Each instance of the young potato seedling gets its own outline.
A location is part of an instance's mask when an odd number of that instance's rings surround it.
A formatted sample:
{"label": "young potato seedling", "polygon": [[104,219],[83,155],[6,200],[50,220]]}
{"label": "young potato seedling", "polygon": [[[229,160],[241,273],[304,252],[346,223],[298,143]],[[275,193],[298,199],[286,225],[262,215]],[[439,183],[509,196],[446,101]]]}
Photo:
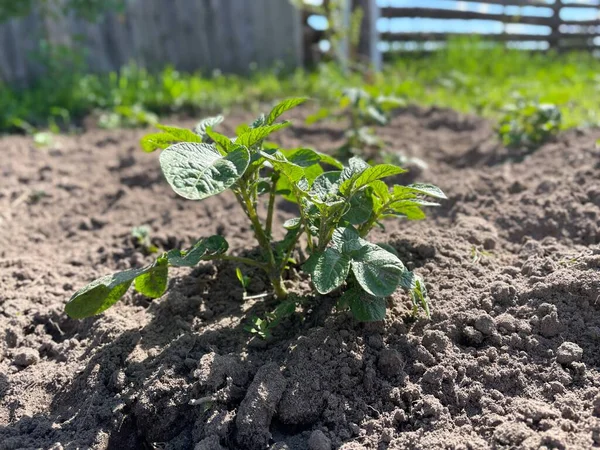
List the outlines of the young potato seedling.
{"label": "young potato seedling", "polygon": [[[399,286],[409,293],[415,309],[420,305],[428,312],[428,298],[423,281],[407,269],[396,255],[366,239],[370,231],[384,219],[400,217],[417,220],[425,217],[422,207],[438,205],[425,198],[445,199],[444,193],[434,185],[422,184],[388,186],[381,180],[405,172],[402,168],[390,164],[370,165],[355,156],[344,166],[332,157],[307,148],[285,149],[264,145],[265,139],[273,133],[288,126],[290,122],[277,120],[283,113],[303,103],[305,98],[292,98],[279,103],[268,115],[262,115],[251,124],[238,127],[236,138],[230,138],[213,130],[224,119],[220,116],[202,120],[193,131],[159,125],[160,132],[146,136],[141,142],[145,151],[162,150],[159,159],[164,176],[174,191],[184,198],[200,201],[228,190],[232,192],[249,221],[261,254],[259,258],[253,259],[228,253],[229,245],[223,236],[218,235],[202,238],[187,250],[173,249],[160,255],[154,263],[142,268],[128,270],[97,279],[73,295],[66,306],[67,313],[73,318],[82,318],[103,312],[121,298],[132,284],[138,292],[155,299],[166,292],[169,267],[192,267],[201,261],[224,260],[257,268],[264,272],[277,299],[286,300],[289,294],[284,284],[284,275],[290,266],[298,266],[310,275],[316,291],[321,294],[328,294],[341,289],[340,304],[351,309],[357,319],[367,321],[384,319],[387,299]],[[299,215],[283,224],[286,233],[281,241],[273,240],[273,220],[275,205],[278,196],[297,204]],[[305,242],[308,259],[298,264],[293,257],[301,242]],[[261,201],[265,205],[266,217],[259,217]]]}
{"label": "young potato seedling", "polygon": [[551,137],[557,134],[560,129],[562,120],[562,115],[560,109],[556,106],[552,104],[542,104],[519,97],[514,104],[509,105],[505,107],[505,113],[499,123],[497,130],[499,136],[503,144],[508,147],[519,148],[534,149],[545,142]]}
{"label": "young potato seedling", "polygon": [[[350,125],[345,134],[346,141],[337,151],[337,156],[344,161],[353,156],[364,156],[367,148],[372,147],[382,149],[384,145],[383,141],[378,138],[371,126],[376,125],[383,126],[388,124],[390,120],[390,111],[405,105],[404,101],[398,98],[385,96],[374,96],[362,89],[356,88],[343,89],[337,110],[322,108],[315,114],[307,117],[307,123],[311,124],[324,119],[331,119],[336,120],[347,119]],[[384,157],[388,154],[384,152]]]}

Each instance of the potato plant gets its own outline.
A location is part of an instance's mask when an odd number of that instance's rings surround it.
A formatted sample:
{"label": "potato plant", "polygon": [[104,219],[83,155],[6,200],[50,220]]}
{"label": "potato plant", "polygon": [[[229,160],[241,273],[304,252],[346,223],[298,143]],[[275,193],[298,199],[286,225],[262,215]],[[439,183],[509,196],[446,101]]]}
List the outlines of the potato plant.
{"label": "potato plant", "polygon": [[517,98],[515,103],[505,107],[505,112],[498,125],[497,131],[502,143],[508,147],[534,149],[545,142],[559,131],[562,123],[562,115],[560,109],[556,106],[552,104],[543,104],[532,101],[528,101],[522,98]]}
{"label": "potato plant", "polygon": [[307,123],[311,124],[320,120],[327,119],[336,120],[347,119],[349,123],[349,129],[345,132],[346,142],[337,150],[337,156],[341,159],[347,159],[353,156],[363,156],[368,147],[382,148],[384,144],[375,133],[372,126],[377,125],[383,126],[388,124],[390,120],[390,111],[405,104],[403,100],[394,97],[380,96],[374,96],[362,89],[354,88],[348,88],[343,90],[338,106],[335,110],[323,108],[307,119]]}
{"label": "potato plant", "polygon": [[[255,259],[231,254],[227,241],[220,234],[202,238],[187,250],[173,249],[160,255],[154,263],[142,268],[128,270],[99,278],[74,294],[66,306],[66,311],[72,318],[83,318],[103,312],[121,298],[132,284],[139,293],[152,298],[161,297],[166,290],[169,267],[192,267],[201,261],[224,260],[261,269],[270,282],[274,295],[282,301],[288,297],[283,275],[290,266],[297,266],[309,274],[316,291],[322,295],[340,291],[340,304],[350,308],[358,320],[381,320],[385,316],[386,298],[400,286],[409,293],[415,309],[420,305],[428,311],[427,294],[422,280],[406,268],[390,247],[377,245],[366,240],[369,232],[385,218],[424,219],[423,207],[437,205],[425,198],[445,199],[443,192],[433,185],[421,184],[388,186],[381,180],[405,171],[391,164],[370,165],[355,156],[345,166],[332,157],[308,148],[284,149],[265,144],[265,139],[275,132],[289,126],[290,122],[277,120],[284,112],[303,103],[305,98],[287,99],[274,107],[268,115],[262,115],[252,124],[238,127],[236,137],[230,138],[213,130],[223,120],[221,116],[205,119],[192,130],[159,125],[160,132],[148,135],[141,141],[144,151],[161,150],[159,160],[165,178],[175,192],[186,199],[200,201],[228,190],[232,192],[249,221],[262,256]],[[284,239],[274,240],[274,210],[278,196],[297,204],[298,216],[284,222]],[[298,263],[294,258],[301,245],[305,246],[306,260]],[[264,203],[266,213],[259,217],[259,203]]]}

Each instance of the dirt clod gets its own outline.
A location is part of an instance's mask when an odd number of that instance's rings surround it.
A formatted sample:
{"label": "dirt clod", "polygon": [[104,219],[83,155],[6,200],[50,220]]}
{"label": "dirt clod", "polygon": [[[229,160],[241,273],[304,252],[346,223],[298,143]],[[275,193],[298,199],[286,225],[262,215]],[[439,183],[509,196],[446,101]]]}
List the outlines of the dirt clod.
{"label": "dirt clod", "polygon": [[14,364],[21,367],[26,367],[37,364],[40,359],[39,353],[37,350],[30,348],[23,348],[16,353],[13,360]]}
{"label": "dirt clod", "polygon": [[378,360],[377,365],[382,374],[387,377],[391,378],[400,374],[404,368],[405,364],[405,361],[402,355],[397,351],[393,349],[385,349],[380,352]]}
{"label": "dirt clod", "polygon": [[308,443],[309,450],[331,450],[332,446],[331,441],[321,430],[316,430],[311,433]]}
{"label": "dirt clod", "polygon": [[271,435],[269,430],[271,421],[286,386],[286,381],[276,364],[271,363],[263,366],[259,369],[248,389],[246,396],[242,401],[238,410],[236,421],[237,432],[236,439],[239,445],[245,448],[258,450],[266,447]]}
{"label": "dirt clod", "polygon": [[559,347],[556,353],[557,361],[561,364],[570,364],[574,362],[580,361],[583,355],[583,349],[578,345],[572,342],[563,342]]}

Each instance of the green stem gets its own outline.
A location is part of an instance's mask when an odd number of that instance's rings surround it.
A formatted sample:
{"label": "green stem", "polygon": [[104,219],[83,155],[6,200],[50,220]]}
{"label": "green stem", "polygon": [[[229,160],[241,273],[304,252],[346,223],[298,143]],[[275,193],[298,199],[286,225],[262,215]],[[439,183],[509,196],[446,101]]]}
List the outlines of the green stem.
{"label": "green stem", "polygon": [[275,173],[272,176],[272,181],[271,190],[269,196],[268,208],[266,224],[266,232],[267,236],[271,236],[272,230],[272,224],[274,212],[274,207],[276,196],[276,186],[279,178],[279,174]]}

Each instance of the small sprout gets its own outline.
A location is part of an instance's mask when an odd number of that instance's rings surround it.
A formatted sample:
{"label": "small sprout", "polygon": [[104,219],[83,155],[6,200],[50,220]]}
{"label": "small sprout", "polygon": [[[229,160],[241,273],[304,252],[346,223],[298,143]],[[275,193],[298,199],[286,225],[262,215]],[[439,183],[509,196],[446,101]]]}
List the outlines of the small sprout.
{"label": "small sprout", "polygon": [[544,143],[552,137],[557,134],[560,129],[562,121],[562,115],[560,109],[556,106],[552,104],[541,104],[537,102],[524,100],[524,98],[518,97],[515,103],[505,107],[505,114],[501,119],[497,128],[497,132],[503,144],[508,147],[517,148],[524,148],[532,150]]}
{"label": "small sprout", "polygon": [[47,147],[53,145],[54,141],[54,135],[50,132],[37,132],[33,134],[33,138],[34,142],[37,147]]}
{"label": "small sprout", "polygon": [[[174,249],[160,254],[154,263],[142,268],[129,270],[100,278],[75,293],[66,306],[67,314],[76,319],[101,313],[120,299],[132,285],[142,294],[152,298],[159,298],[166,291],[169,267],[193,267],[201,261],[224,260],[260,269],[271,284],[273,294],[281,303],[263,319],[254,319],[250,331],[264,337],[284,318],[294,313],[298,301],[288,293],[283,281],[291,266],[310,275],[315,290],[321,295],[341,291],[343,305],[347,305],[357,319],[363,321],[382,320],[385,315],[388,297],[400,288],[407,292],[415,309],[422,308],[429,316],[429,305],[424,283],[417,275],[409,271],[394,253],[367,240],[368,233],[386,219],[420,220],[425,218],[424,208],[439,205],[434,200],[447,198],[437,186],[421,183],[388,186],[383,180],[405,172],[401,167],[391,164],[371,165],[355,156],[344,165],[334,158],[309,148],[283,149],[264,143],[270,135],[290,125],[289,121],[278,121],[281,114],[305,102],[303,97],[283,101],[249,125],[239,126],[235,137],[228,137],[213,130],[223,119],[219,117],[207,119],[196,126],[195,131],[168,126],[158,125],[160,131],[142,138],[142,147],[147,153],[161,148],[159,159],[163,174],[175,193],[189,200],[201,200],[231,190],[248,220],[261,254],[255,259],[228,254],[229,244],[220,234],[200,239],[188,250]],[[277,197],[297,204],[299,216],[286,222],[283,227],[283,240],[273,239],[274,207]],[[141,227],[134,232],[140,245],[149,245],[148,230]],[[240,269],[236,274],[246,288],[248,281]]]}
{"label": "small sprout", "polygon": [[40,202],[41,200],[50,196],[46,191],[42,190],[33,190],[29,195],[28,200],[29,204],[36,204]]}
{"label": "small sprout", "polygon": [[251,278],[243,274],[242,270],[238,267],[236,267],[236,275],[242,286],[244,293],[244,300],[247,296],[247,289],[250,283],[251,279]]}
{"label": "small sprout", "polygon": [[492,257],[494,256],[492,252],[487,251],[474,245],[473,245],[470,252],[471,262],[473,264],[477,264],[485,257]]}
{"label": "small sprout", "polygon": [[131,232],[131,235],[134,240],[136,246],[141,247],[146,254],[153,254],[158,252],[159,250],[156,246],[151,243],[150,234],[150,228],[146,225],[141,225],[143,226],[134,227]]}
{"label": "small sprout", "polygon": [[251,333],[257,335],[263,339],[269,339],[272,335],[272,331],[280,324],[282,320],[293,315],[297,307],[302,302],[299,298],[290,296],[290,298],[280,303],[274,311],[265,314],[264,318],[260,318],[254,315],[250,320],[250,324],[246,325],[245,330]]}

